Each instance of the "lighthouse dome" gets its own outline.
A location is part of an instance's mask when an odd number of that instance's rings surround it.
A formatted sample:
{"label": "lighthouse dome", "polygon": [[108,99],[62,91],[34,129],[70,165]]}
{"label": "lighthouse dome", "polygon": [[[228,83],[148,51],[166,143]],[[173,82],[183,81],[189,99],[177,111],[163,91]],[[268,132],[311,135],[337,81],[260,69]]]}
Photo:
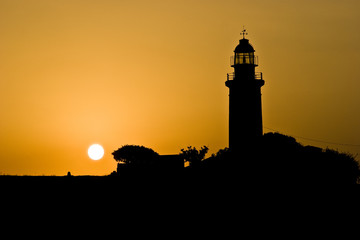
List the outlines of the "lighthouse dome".
{"label": "lighthouse dome", "polygon": [[248,39],[246,39],[244,38],[239,41],[239,46],[238,44],[234,51],[236,53],[250,53],[255,52],[255,51],[251,44],[250,44]]}

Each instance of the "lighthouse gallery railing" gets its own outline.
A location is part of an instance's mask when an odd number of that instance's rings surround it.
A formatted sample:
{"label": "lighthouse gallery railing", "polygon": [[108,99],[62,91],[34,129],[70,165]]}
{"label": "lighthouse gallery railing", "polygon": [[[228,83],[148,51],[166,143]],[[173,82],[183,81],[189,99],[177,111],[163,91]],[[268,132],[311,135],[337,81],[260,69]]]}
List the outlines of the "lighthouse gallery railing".
{"label": "lighthouse gallery railing", "polygon": [[[255,72],[254,79],[257,80],[263,80],[263,76],[262,72]],[[236,79],[235,78],[235,73],[227,73],[227,79],[228,81]]]}

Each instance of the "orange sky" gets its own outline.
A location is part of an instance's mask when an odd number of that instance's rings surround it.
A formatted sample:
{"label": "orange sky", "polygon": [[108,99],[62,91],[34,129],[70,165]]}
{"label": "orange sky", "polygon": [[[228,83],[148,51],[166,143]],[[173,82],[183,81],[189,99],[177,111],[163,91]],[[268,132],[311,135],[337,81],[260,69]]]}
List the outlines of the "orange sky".
{"label": "orange sky", "polygon": [[[244,24],[249,32],[248,36],[259,57],[258,71],[263,71],[265,82],[263,89],[263,123],[265,127],[275,129],[286,134],[340,143],[360,144],[360,75],[358,67],[360,62],[360,1],[356,0],[282,0],[251,0],[183,0],[179,1],[159,0],[58,0],[0,0],[0,174],[65,175],[69,170],[73,175],[92,174],[97,175],[108,174],[116,168],[111,152],[125,144],[136,144],[150,147],[161,154],[179,153],[180,149],[190,145],[198,147],[206,144],[213,153],[228,145],[228,90],[225,86],[226,73],[231,72],[230,57],[240,38],[240,32]],[[93,143],[101,143],[105,149],[105,158],[93,162],[87,155],[87,148]],[[298,139],[301,143],[358,153],[360,148],[325,144]]]}

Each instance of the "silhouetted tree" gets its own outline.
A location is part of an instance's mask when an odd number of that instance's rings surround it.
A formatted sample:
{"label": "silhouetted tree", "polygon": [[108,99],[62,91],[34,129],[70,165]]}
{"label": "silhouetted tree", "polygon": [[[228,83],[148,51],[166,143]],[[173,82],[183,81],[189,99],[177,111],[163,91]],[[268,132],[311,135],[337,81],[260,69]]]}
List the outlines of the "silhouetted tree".
{"label": "silhouetted tree", "polygon": [[183,149],[181,149],[181,151],[180,156],[184,159],[190,163],[190,167],[199,167],[201,162],[205,157],[205,156],[208,151],[208,147],[206,146],[201,147],[200,151],[195,148],[196,147],[188,146],[187,150]]}
{"label": "silhouetted tree", "polygon": [[223,149],[221,149],[215,154],[214,152],[211,157],[214,158],[225,158],[223,157],[229,154],[229,148],[227,147]]}
{"label": "silhouetted tree", "polygon": [[149,148],[143,146],[133,145],[125,145],[120,148],[112,153],[112,156],[113,154],[115,160],[124,164],[131,166],[131,167],[146,168],[153,166],[155,162],[158,158],[159,154],[153,150]]}

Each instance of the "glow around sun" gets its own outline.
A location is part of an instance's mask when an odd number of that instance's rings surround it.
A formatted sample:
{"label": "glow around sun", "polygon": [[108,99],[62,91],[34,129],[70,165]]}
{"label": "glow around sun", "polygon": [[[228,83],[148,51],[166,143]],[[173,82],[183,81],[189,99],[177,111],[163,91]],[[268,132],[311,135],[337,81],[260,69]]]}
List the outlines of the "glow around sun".
{"label": "glow around sun", "polygon": [[91,145],[88,149],[88,156],[93,160],[100,160],[104,155],[104,148],[99,144],[95,144]]}

